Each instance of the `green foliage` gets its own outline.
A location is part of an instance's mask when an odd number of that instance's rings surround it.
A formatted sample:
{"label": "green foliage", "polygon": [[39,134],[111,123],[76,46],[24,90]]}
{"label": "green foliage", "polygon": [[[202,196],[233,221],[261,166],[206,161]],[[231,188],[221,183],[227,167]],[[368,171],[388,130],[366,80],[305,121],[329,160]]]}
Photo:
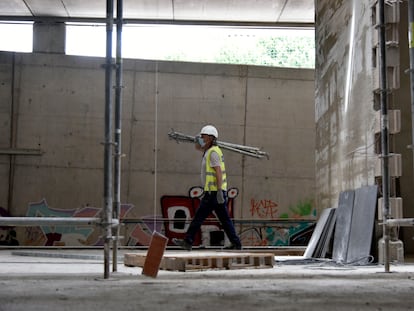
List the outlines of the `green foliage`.
{"label": "green foliage", "polygon": [[267,40],[260,41],[260,43],[265,49],[268,56],[275,61],[276,64],[281,67],[313,68],[315,64],[315,42],[308,37],[295,37],[291,38],[287,37],[274,37]]}
{"label": "green foliage", "polygon": [[222,48],[219,54],[215,58],[215,62],[220,63],[259,65],[279,67],[304,68],[314,68],[315,64],[315,44],[313,39],[309,37],[302,37],[298,36],[290,37],[284,36],[286,37],[278,37],[262,38],[256,41],[256,45],[252,45],[247,47],[241,48],[240,46],[228,45]]}
{"label": "green foliage", "polygon": [[268,66],[279,67],[302,68],[314,68],[315,64],[315,47],[314,36],[307,31],[305,32],[291,30],[287,33],[263,31],[254,32],[241,29],[240,30],[218,33],[216,37],[212,37],[208,32],[203,32],[199,34],[198,41],[191,37],[181,40],[181,44],[159,49],[156,54],[165,60],[204,62],[234,64]]}

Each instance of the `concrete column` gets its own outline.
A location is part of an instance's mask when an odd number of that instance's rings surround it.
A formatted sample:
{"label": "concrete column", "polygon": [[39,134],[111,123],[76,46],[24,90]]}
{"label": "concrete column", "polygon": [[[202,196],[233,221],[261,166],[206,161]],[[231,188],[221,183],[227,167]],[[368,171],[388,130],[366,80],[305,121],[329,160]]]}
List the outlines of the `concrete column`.
{"label": "concrete column", "polygon": [[35,22],[33,26],[33,52],[38,53],[46,53],[65,54],[65,45],[66,37],[65,24],[62,22]]}

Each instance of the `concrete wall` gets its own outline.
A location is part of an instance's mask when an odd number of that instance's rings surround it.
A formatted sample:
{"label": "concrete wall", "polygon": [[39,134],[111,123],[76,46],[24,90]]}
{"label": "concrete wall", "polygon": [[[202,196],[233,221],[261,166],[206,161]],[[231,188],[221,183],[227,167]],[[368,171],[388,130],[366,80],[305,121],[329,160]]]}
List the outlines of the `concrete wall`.
{"label": "concrete wall", "polygon": [[[127,217],[138,218],[161,213],[158,199],[163,195],[187,195],[189,188],[200,184],[199,175],[201,155],[189,144],[172,142],[166,134],[172,129],[195,136],[204,124],[213,123],[219,130],[219,140],[261,147],[270,154],[270,160],[260,160],[225,151],[230,186],[237,187],[241,192],[236,201],[235,218],[274,219],[284,214],[290,217],[314,217],[316,207],[313,203],[314,193],[315,160],[314,95],[314,71],[246,66],[124,60],[124,73],[122,151],[127,156],[122,159],[122,202],[134,205]],[[0,132],[0,148],[22,148],[41,149],[43,155],[0,155],[0,181],[3,186],[0,191],[0,204],[14,216],[25,216],[30,203],[45,199],[50,207],[61,210],[76,209],[87,206],[103,207],[103,161],[104,117],[104,59],[45,54],[22,54],[0,53]],[[297,210],[305,202],[310,202],[313,209],[307,215]]]}
{"label": "concrete wall", "polygon": [[[373,92],[371,41],[371,12],[367,3],[358,1],[328,1],[321,0],[316,2],[316,43],[317,49],[316,56],[316,118],[317,131],[316,142],[316,199],[317,205],[326,208],[336,206],[339,194],[343,190],[358,188],[362,185],[374,185],[374,140],[375,116]],[[355,9],[351,8],[353,2],[355,2]]]}

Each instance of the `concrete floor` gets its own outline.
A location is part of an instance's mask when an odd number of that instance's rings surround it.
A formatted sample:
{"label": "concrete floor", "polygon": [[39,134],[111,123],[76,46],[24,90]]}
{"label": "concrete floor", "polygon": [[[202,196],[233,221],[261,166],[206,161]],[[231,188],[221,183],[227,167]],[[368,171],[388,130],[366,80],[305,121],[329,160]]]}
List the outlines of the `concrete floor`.
{"label": "concrete floor", "polygon": [[276,257],[276,265],[270,269],[212,270],[192,272],[160,271],[156,279],[141,275],[142,268],[124,266],[121,252],[117,272],[112,272],[110,278],[104,280],[103,250],[70,250],[52,251],[38,250],[29,252],[24,256],[16,250],[2,249],[0,253],[0,311],[26,310],[155,310],[290,310],[414,310],[414,263],[391,265],[391,271],[386,274],[383,265],[351,266],[343,266],[327,261],[293,264],[285,259],[301,260],[300,257]]}

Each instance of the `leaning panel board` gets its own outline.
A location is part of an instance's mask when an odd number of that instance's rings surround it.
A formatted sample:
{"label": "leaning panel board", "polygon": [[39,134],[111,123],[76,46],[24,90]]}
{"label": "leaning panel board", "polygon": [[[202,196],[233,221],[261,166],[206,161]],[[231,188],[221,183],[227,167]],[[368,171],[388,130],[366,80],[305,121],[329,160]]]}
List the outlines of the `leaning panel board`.
{"label": "leaning panel board", "polygon": [[323,243],[323,239],[326,235],[324,233],[329,226],[329,224],[332,219],[332,212],[334,212],[334,208],[329,208],[324,210],[323,210],[316,225],[315,229],[312,235],[305,252],[304,255],[305,258],[314,258],[319,257],[318,253],[320,253],[320,249],[324,247],[320,244]]}
{"label": "leaning panel board", "polygon": [[356,189],[355,192],[354,207],[352,217],[352,221],[347,258],[347,263],[354,263],[364,264],[368,263],[370,252],[374,227],[377,198],[377,186],[367,186]]}
{"label": "leaning panel board", "polygon": [[353,190],[349,190],[340,193],[339,197],[338,206],[336,213],[336,223],[334,236],[333,253],[332,259],[337,262],[346,262],[347,258],[351,226],[352,216],[355,193]]}

